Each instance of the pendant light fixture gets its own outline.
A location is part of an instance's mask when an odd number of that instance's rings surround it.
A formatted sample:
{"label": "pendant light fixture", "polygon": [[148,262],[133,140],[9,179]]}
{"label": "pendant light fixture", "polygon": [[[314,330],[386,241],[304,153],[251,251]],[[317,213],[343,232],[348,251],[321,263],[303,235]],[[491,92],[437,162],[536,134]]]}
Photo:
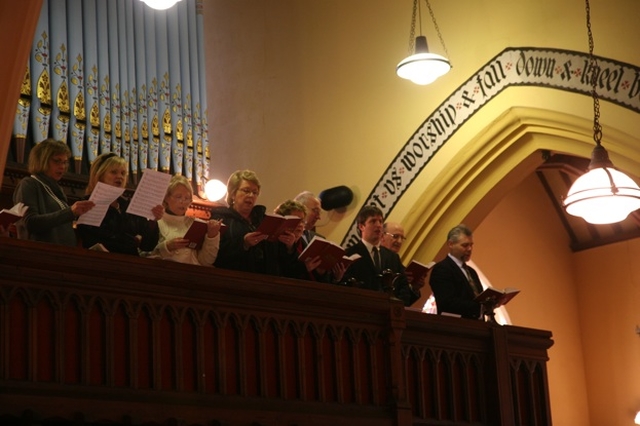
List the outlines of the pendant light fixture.
{"label": "pendant light fixture", "polygon": [[181,0],[140,0],[142,1],[150,7],[154,9],[161,10],[165,10],[170,8],[176,4],[176,3]]}
{"label": "pendant light fixture", "polygon": [[[410,56],[402,60],[397,66],[396,72],[399,77],[410,80],[416,84],[422,85],[426,85],[431,83],[441,76],[445,74],[451,69],[451,65],[448,59],[440,55],[429,52],[426,36],[422,35],[421,10],[419,0],[414,0],[410,33],[409,48]],[[434,15],[430,5],[429,0],[425,0],[433,23],[446,55],[449,56]],[[419,21],[420,36],[415,37],[415,33],[416,15]]]}
{"label": "pendant light fixture", "polygon": [[593,54],[594,45],[590,19],[590,9],[589,0],[586,0],[586,19],[589,43],[589,54],[588,69],[584,69],[585,73],[590,72],[594,110],[594,121],[593,128],[595,145],[587,173],[578,178],[571,187],[567,196],[564,200],[564,206],[568,214],[584,218],[588,222],[594,224],[608,224],[623,221],[631,212],[640,208],[640,188],[630,177],[615,168],[609,158],[607,151],[601,146],[602,128],[599,122],[599,101],[596,89],[600,69]]}

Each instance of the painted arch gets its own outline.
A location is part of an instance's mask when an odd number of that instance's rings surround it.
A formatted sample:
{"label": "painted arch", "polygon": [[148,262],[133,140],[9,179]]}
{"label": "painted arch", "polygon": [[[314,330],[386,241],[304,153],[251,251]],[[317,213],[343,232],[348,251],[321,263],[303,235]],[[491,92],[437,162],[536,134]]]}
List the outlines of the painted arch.
{"label": "painted arch", "polygon": [[[449,229],[473,211],[492,209],[490,194],[505,193],[509,184],[530,173],[542,162],[537,152],[547,150],[588,157],[594,145],[593,138],[592,121],[573,115],[530,107],[511,107],[477,134],[431,182],[404,221],[410,231],[403,257],[431,259],[436,253],[433,248],[421,247],[421,241],[440,241]],[[459,87],[426,118],[393,159],[363,203],[379,206],[386,218],[425,167],[463,125],[492,100],[508,88],[523,86],[557,90],[591,96],[590,78],[594,71],[588,67],[587,53],[566,50],[526,47],[522,48],[507,48],[489,61]],[[599,98],[634,112],[640,112],[640,68],[629,64],[597,56],[599,68],[597,79],[597,90]],[[633,170],[640,168],[640,152],[638,142],[621,133],[606,129],[606,146],[616,166],[622,169]],[[346,246],[357,240],[357,227],[354,221],[341,243]],[[446,214],[455,210],[457,218]],[[621,164],[616,155],[625,160]]]}

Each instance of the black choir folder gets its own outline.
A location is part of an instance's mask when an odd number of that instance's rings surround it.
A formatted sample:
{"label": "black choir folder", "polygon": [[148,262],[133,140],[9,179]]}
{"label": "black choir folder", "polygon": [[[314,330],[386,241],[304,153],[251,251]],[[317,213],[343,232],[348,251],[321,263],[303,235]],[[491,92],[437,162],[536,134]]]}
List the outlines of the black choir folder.
{"label": "black choir folder", "polygon": [[481,304],[490,304],[493,308],[505,305],[514,297],[521,291],[519,289],[511,288],[507,288],[502,290],[489,287],[473,299],[477,302]]}
{"label": "black choir folder", "polygon": [[26,212],[29,206],[26,206],[22,203],[18,203],[9,209],[4,209],[0,211],[0,227],[7,229],[9,225],[10,225],[22,218]]}
{"label": "black choir folder", "polygon": [[268,241],[276,241],[279,235],[280,235],[286,231],[293,231],[303,219],[294,215],[287,215],[283,216],[278,214],[271,214],[267,213],[256,230],[258,232],[269,235]]}
{"label": "black choir folder", "polygon": [[[183,238],[188,239],[189,243],[186,247],[198,250],[202,247],[205,237],[208,231],[207,221],[199,218],[194,218],[194,221]],[[226,225],[223,223],[221,223],[220,232],[221,234],[226,229]]]}
{"label": "black choir folder", "polygon": [[299,256],[299,260],[304,261],[320,256],[321,262],[317,269],[328,270],[341,261],[346,268],[362,256],[356,253],[355,253],[350,256],[345,256],[345,250],[339,245],[316,235],[312,239]]}

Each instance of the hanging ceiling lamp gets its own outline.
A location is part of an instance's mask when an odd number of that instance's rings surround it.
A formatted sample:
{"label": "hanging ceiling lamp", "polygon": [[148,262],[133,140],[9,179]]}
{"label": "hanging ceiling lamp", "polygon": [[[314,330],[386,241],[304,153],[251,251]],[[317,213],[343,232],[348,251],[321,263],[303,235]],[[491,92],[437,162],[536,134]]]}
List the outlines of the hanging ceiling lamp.
{"label": "hanging ceiling lamp", "polygon": [[[426,85],[431,83],[441,76],[445,74],[451,69],[451,65],[448,59],[440,55],[429,52],[426,36],[422,35],[421,12],[419,0],[414,0],[411,25],[409,47],[409,51],[411,55],[401,61],[397,66],[396,72],[399,77],[410,80],[415,83],[421,85]],[[425,0],[433,23],[445,52],[448,57],[448,53],[434,15],[428,0]],[[415,31],[416,15],[418,16],[420,29],[420,35],[414,39]]]}
{"label": "hanging ceiling lamp", "polygon": [[140,0],[142,1],[150,7],[154,9],[161,10],[165,10],[170,8],[176,4],[176,3],[181,0]]}
{"label": "hanging ceiling lamp", "polygon": [[591,72],[590,81],[591,81],[594,110],[594,123],[593,127],[595,146],[587,173],[578,178],[571,187],[567,196],[564,200],[564,206],[568,214],[584,218],[588,222],[594,224],[606,224],[619,222],[623,220],[632,212],[640,208],[640,188],[631,178],[614,168],[606,150],[601,146],[602,128],[599,122],[599,102],[596,90],[597,80],[600,70],[593,53],[594,42],[591,29],[589,0],[586,0],[586,16],[589,44],[589,65],[585,72]]}

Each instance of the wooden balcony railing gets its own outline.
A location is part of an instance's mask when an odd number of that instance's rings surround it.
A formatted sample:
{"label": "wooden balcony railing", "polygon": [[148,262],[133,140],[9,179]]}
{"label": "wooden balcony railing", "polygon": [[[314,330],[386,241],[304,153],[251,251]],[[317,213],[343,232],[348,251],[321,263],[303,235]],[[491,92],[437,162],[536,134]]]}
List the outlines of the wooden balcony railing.
{"label": "wooden balcony railing", "polygon": [[0,424],[5,425],[299,425],[506,425],[551,425],[546,370],[547,350],[552,344],[550,332],[511,326],[493,326],[483,322],[434,316],[408,310],[385,294],[349,288],[84,250],[0,238]]}

